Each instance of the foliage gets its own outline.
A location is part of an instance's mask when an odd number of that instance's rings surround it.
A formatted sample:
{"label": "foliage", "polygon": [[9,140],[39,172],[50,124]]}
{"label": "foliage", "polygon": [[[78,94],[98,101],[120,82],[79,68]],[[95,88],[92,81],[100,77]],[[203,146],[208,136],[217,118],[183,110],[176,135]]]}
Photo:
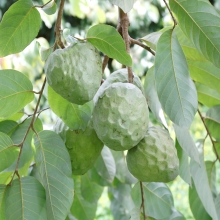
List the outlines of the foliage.
{"label": "foliage", "polygon": [[[9,1],[1,0],[0,5],[0,18],[2,12],[0,27],[0,219],[43,219],[66,220],[70,219],[87,220],[97,219],[136,220],[149,219],[162,220],[191,219],[191,213],[180,208],[186,204],[178,204],[174,194],[179,190],[172,190],[180,183],[184,181],[188,192],[187,204],[196,220],[220,220],[220,165],[220,53],[219,2],[204,0],[169,0],[169,5],[166,1],[118,0],[101,1],[71,0],[67,1],[45,0],[40,1],[25,0]],[[115,151],[104,145],[100,133],[106,135],[111,129],[112,123],[106,113],[113,106],[118,114],[111,115],[114,119],[133,108],[121,109],[124,99],[118,90],[117,95],[121,101],[115,106],[111,104],[117,98],[114,94],[109,105],[105,104],[102,119],[97,120],[96,125],[101,120],[104,124],[97,137],[100,146],[94,158],[90,158],[90,148],[93,143],[89,138],[96,136],[95,131],[91,134],[87,126],[93,126],[94,113],[103,94],[110,91],[113,85],[131,82],[134,71],[134,87],[140,94],[145,96],[150,112],[149,128],[155,124],[165,128],[175,141],[175,148],[179,161],[179,177],[171,183],[155,182],[141,182],[129,172],[126,162],[127,151]],[[82,105],[67,100],[60,92],[47,85],[45,64],[53,51],[65,51],[64,48],[76,45],[87,41],[95,47],[102,59],[102,69],[100,63],[97,70],[103,73],[103,80],[107,78],[104,83],[99,81],[97,85],[102,84],[92,100]],[[80,58],[82,62],[70,67],[80,57],[80,50],[71,55],[67,54],[69,64],[65,65],[66,58],[61,60],[57,68],[62,67],[64,75],[70,74],[64,85],[72,91],[71,83],[72,71],[81,67],[84,72],[92,70],[83,66],[95,61],[87,53]],[[82,170],[87,162],[89,169],[84,175],[73,175],[72,166],[77,160],[80,154]],[[109,204],[106,213],[100,212],[101,202],[108,197]],[[81,152],[77,155],[77,145],[73,133],[80,138]],[[141,114],[137,120],[144,123],[149,120]],[[139,104],[131,93],[129,102]],[[112,132],[126,125],[117,123]],[[91,83],[94,79],[90,76],[86,78],[86,83]],[[128,69],[116,71],[109,77],[110,73],[123,67]],[[59,121],[67,130],[58,128]],[[129,114],[125,120],[129,121],[133,117]],[[83,77],[76,74],[77,82]],[[88,158],[84,164],[84,154]],[[119,133],[119,146],[122,140]],[[49,64],[54,65],[52,57]],[[73,144],[74,151],[69,152]],[[49,76],[56,81],[57,77]],[[119,17],[116,19],[117,9]],[[107,128],[105,123],[109,119]],[[55,121],[58,123],[52,128]],[[138,109],[137,113],[144,109]],[[145,112],[148,116],[148,108]]]}

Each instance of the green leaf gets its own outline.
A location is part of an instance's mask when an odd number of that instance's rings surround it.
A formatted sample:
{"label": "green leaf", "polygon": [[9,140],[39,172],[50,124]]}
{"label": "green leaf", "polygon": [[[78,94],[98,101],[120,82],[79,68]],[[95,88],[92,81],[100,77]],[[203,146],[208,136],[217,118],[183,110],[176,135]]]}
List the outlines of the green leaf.
{"label": "green leaf", "polygon": [[4,15],[0,24],[0,57],[3,57],[12,54],[20,52],[27,46],[31,43],[31,42],[37,35],[41,25],[41,20],[40,15],[36,8],[34,8],[31,0],[19,0],[10,7],[8,11]]}
{"label": "green leaf", "polygon": [[5,219],[5,198],[6,190],[6,188],[7,190],[6,185],[0,185],[0,219],[3,220]]}
{"label": "green leaf", "polygon": [[213,197],[216,197],[217,196],[216,181],[216,171],[215,162],[209,161],[205,161],[207,175],[208,177],[209,183],[210,189],[211,187]]}
{"label": "green leaf", "polygon": [[219,85],[220,81],[220,69],[216,67],[210,62],[206,61],[207,62],[201,61],[196,61],[188,60],[188,64],[191,76],[194,81],[198,82],[207,86],[214,90],[215,90],[219,93],[220,93],[220,89]]}
{"label": "green leaf", "polygon": [[220,193],[215,200],[215,206],[217,211],[217,215],[220,216]]}
{"label": "green leaf", "polygon": [[88,31],[87,34],[87,41],[88,41],[109,57],[115,59],[122,64],[126,65],[127,66],[131,66],[132,64],[132,60],[130,56],[126,51],[126,47],[124,42],[121,36],[114,27],[108,25],[102,24],[92,26]]}
{"label": "green leaf", "polygon": [[219,22],[220,24],[220,15],[212,5],[206,0],[170,0],[169,2],[171,9],[175,14],[178,20],[178,23],[181,29],[192,42],[199,51],[201,53],[209,60],[215,64],[216,66],[220,67],[220,45],[219,41],[220,29]]}
{"label": "green leaf", "polygon": [[10,120],[4,120],[6,121],[1,121],[0,124],[0,132],[2,132],[10,136],[11,134],[17,126],[18,124],[17,122]]}
{"label": "green leaf", "polygon": [[126,220],[130,217],[130,213],[129,213],[135,206],[135,205],[131,197],[131,186],[127,184],[124,184],[115,179],[113,186],[108,188],[108,193],[110,201],[111,199],[111,204],[110,206],[111,212],[114,217],[114,220]]}
{"label": "green leaf", "polygon": [[200,165],[195,161],[192,159],[190,163],[190,169],[195,186],[196,190],[201,201],[204,207],[207,212],[213,219],[214,220],[218,220],[213,198],[211,190],[209,184],[208,176],[207,176],[205,164],[203,158],[203,151],[202,153],[203,145],[203,140],[197,142],[197,146],[200,152]]}
{"label": "green leaf", "polygon": [[0,172],[7,168],[8,167],[13,164],[17,157],[19,152],[19,148],[12,145],[14,145],[14,144],[10,137],[4,133],[0,132],[0,156],[1,160],[0,167]]}
{"label": "green leaf", "polygon": [[6,219],[11,220],[26,220],[24,219],[33,220],[40,219],[45,220],[47,219],[46,214],[46,200],[45,191],[42,185],[33,177],[28,176],[20,179],[13,180],[12,185],[8,187],[7,187],[5,199],[5,213]]}
{"label": "green leaf", "polygon": [[220,105],[216,106],[215,106],[209,109],[206,114],[205,122],[213,138],[214,137],[219,143],[220,141],[220,113],[219,115],[220,109]]}
{"label": "green leaf", "polygon": [[116,166],[116,171],[115,178],[116,176],[121,183],[133,184],[137,182],[138,181],[129,171],[127,167],[126,161],[125,160],[125,156],[123,151],[115,151],[111,150],[111,152],[114,158]]}
{"label": "green leaf", "polygon": [[133,7],[133,3],[134,4],[136,0],[125,0],[127,1],[121,0],[109,0],[111,3],[116,5],[122,9],[125,13],[129,12]]}
{"label": "green leaf", "polygon": [[101,154],[98,158],[94,165],[94,167],[99,175],[105,180],[106,180],[108,184],[112,183],[114,179],[116,172],[116,166],[114,158],[109,148],[105,146],[104,146],[101,152]]}
{"label": "green leaf", "polygon": [[183,150],[188,156],[194,160],[199,164],[200,162],[198,149],[197,149],[195,144],[188,130],[189,129],[182,128],[176,125],[174,125],[174,129],[175,131],[176,137],[180,145]]}
{"label": "green leaf", "polygon": [[89,178],[88,174],[86,173],[85,175],[81,176],[81,193],[84,199],[91,203],[97,203],[102,193],[104,188],[94,182],[92,182]]}
{"label": "green leaf", "polygon": [[135,208],[131,210],[130,215],[130,216],[129,220],[144,220],[144,217],[142,213],[141,212],[140,208],[135,207]]}
{"label": "green leaf", "polygon": [[87,201],[82,197],[81,190],[81,178],[79,177],[75,177],[74,180],[74,200],[71,209],[71,214],[79,220],[94,220],[96,211],[97,205],[96,203],[91,203]]}
{"label": "green leaf", "polygon": [[210,220],[212,219],[208,213],[206,211],[199,197],[194,184],[193,185],[191,189],[189,186],[189,200],[190,208],[196,220]]}
{"label": "green leaf", "polygon": [[164,115],[161,105],[160,101],[159,101],[156,89],[155,82],[154,66],[148,70],[145,80],[144,85],[145,96],[147,100],[148,105],[154,115],[158,121],[162,123],[165,127],[168,127]]}
{"label": "green leaf", "polygon": [[196,48],[193,44],[186,36],[180,28],[179,25],[175,27],[175,31],[177,35],[179,42],[182,48],[186,58],[188,59],[186,60],[192,60],[196,61],[207,62],[207,60]]}
{"label": "green leaf", "polygon": [[42,9],[46,14],[51,15],[55,13],[57,9],[57,5],[55,1],[53,0],[49,3],[50,4],[45,5]]}
{"label": "green leaf", "polygon": [[155,75],[156,87],[159,99],[162,106],[165,112],[172,121],[176,124],[182,127],[189,127],[192,121],[197,110],[197,96],[195,86],[190,78],[186,60],[182,50],[175,34],[172,30],[168,30],[162,34],[158,42],[157,47],[155,61]]}
{"label": "green leaf", "polygon": [[37,47],[38,47],[41,58],[42,61],[46,61],[50,54],[53,52],[54,48],[53,47],[45,48],[42,46],[41,46],[40,42],[36,41]]}
{"label": "green leaf", "polygon": [[12,175],[14,172],[15,171],[9,172],[4,172],[6,171],[0,173],[0,184],[5,184],[5,185],[9,183],[11,180]]}
{"label": "green leaf", "polygon": [[88,102],[83,105],[77,105],[69,102],[58,94],[49,86],[48,87],[48,101],[51,108],[55,114],[59,116],[62,120],[69,128],[73,130],[77,130],[80,129],[85,130],[87,124],[91,117],[94,104],[93,105],[93,101]]}
{"label": "green leaf", "polygon": [[[163,183],[155,183],[151,182],[153,183],[141,183],[143,184],[143,188],[145,201],[145,207],[146,215],[157,219],[168,217],[172,214],[173,200],[172,194],[171,193],[168,187]],[[141,197],[140,182],[136,183],[132,190],[131,194],[134,202],[136,206],[140,207],[142,201]]]}
{"label": "green leaf", "polygon": [[22,109],[27,104],[33,100],[34,96],[32,89],[33,89],[32,85],[30,81],[26,76],[19,72],[14,70],[0,70],[0,107],[1,105],[0,112],[0,119],[2,118],[6,118],[11,116]]}
{"label": "green leaf", "polygon": [[149,46],[154,50],[156,50],[156,47],[159,39],[162,34],[163,33],[167,30],[171,29],[173,27],[167,27],[160,30],[161,31],[151,33],[146,36],[142,38],[140,38],[140,40],[147,44]]}
{"label": "green leaf", "polygon": [[42,182],[46,192],[46,199],[47,211],[48,219],[53,220],[61,220],[65,219],[70,209],[73,199],[73,180],[70,175],[72,175],[70,158],[67,150],[61,138],[54,132],[45,130],[35,135],[35,142],[34,144],[36,148],[35,160],[37,168],[41,178],[41,182]]}
{"label": "green leaf", "polygon": [[189,164],[188,155],[181,147],[178,141],[179,140],[176,140],[176,144],[175,145],[177,150],[177,154],[179,159],[179,174],[182,179],[191,186],[191,177]]}
{"label": "green leaf", "polygon": [[220,103],[220,93],[215,90],[214,90],[209,87],[199,83],[196,83],[196,87],[198,95],[198,98],[199,102],[209,107],[211,107],[215,105],[219,105]]}

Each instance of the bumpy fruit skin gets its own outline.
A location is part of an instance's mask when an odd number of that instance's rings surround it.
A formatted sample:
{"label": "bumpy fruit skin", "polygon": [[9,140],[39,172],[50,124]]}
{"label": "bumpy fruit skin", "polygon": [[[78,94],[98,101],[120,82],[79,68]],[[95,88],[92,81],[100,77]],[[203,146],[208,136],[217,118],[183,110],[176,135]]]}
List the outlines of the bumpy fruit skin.
{"label": "bumpy fruit skin", "polygon": [[[107,87],[112,84],[117,82],[128,83],[128,72],[126,68],[122,68],[110,74],[110,75],[99,88],[93,99],[95,104],[98,100],[98,99],[104,92]],[[141,82],[138,76],[133,73],[134,77],[133,80],[133,84],[139,88],[142,92],[144,95],[144,90]]]}
{"label": "bumpy fruit skin", "polygon": [[124,83],[118,82],[110,85],[99,98],[95,106],[93,113],[93,122],[94,128],[100,140],[108,147],[114,150],[119,151],[127,150],[135,146],[144,136],[148,128],[149,116],[148,106],[147,105],[146,100],[141,91],[135,85],[128,83]]}
{"label": "bumpy fruit skin", "polygon": [[100,85],[102,74],[101,66],[102,66],[101,58],[98,52],[94,46],[88,42],[79,42],[64,49],[59,49],[55,51],[49,56],[45,65],[45,71],[47,79],[48,84],[53,88],[53,90],[69,101],[69,102],[81,105],[91,100],[92,100]]}
{"label": "bumpy fruit skin", "polygon": [[99,155],[101,154],[101,151],[104,145],[103,144],[98,138],[95,131],[92,127],[91,121],[90,121],[85,131],[79,130],[72,131],[62,122],[58,122],[55,130],[61,137],[64,141],[70,155],[71,162],[72,168],[72,173],[75,175],[82,175],[86,173],[90,168],[92,168]]}
{"label": "bumpy fruit skin", "polygon": [[169,182],[173,180],[177,177],[179,170],[179,161],[177,156],[177,152],[172,139],[169,135],[167,131],[159,127],[150,127],[147,132],[144,138],[139,142],[137,146],[129,150],[126,157],[127,163],[128,168],[132,175],[141,181],[146,182]]}

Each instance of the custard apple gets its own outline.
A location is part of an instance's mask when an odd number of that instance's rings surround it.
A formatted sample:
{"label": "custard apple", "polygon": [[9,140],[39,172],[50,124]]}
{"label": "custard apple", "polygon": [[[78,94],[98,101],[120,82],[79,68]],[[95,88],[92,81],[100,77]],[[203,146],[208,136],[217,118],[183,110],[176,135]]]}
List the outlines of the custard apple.
{"label": "custard apple", "polygon": [[146,182],[169,182],[173,180],[177,177],[179,170],[179,161],[177,156],[177,152],[172,139],[167,131],[159,127],[150,127],[147,132],[144,138],[133,148],[129,150],[126,157],[127,163],[128,168],[132,175],[141,181]]}
{"label": "custard apple", "polygon": [[[98,100],[99,96],[101,96],[106,88],[110,85],[117,82],[128,83],[128,72],[126,68],[124,68],[116,71],[111,74],[110,75],[99,88],[97,92],[94,97],[94,102],[95,104]],[[133,84],[139,88],[142,92],[144,95],[144,90],[141,81],[138,76],[133,73],[134,77],[133,80]]]}
{"label": "custard apple", "polygon": [[108,86],[104,92],[99,98],[95,106],[93,113],[93,122],[94,128],[100,140],[108,147],[114,150],[119,151],[127,150],[137,145],[139,141],[143,138],[148,128],[149,116],[148,106],[145,98],[140,89],[134,85],[129,83],[124,83],[118,82],[112,84]]}
{"label": "custard apple", "polygon": [[59,134],[64,141],[70,156],[72,168],[72,173],[75,175],[82,175],[86,173],[90,168],[92,168],[96,160],[101,153],[101,151],[104,145],[103,144],[98,138],[96,134],[96,133],[92,127],[91,120],[88,124],[85,131],[79,130],[75,130],[73,131],[68,128],[60,119],[56,125],[55,131]]}
{"label": "custard apple", "polygon": [[101,58],[98,52],[94,46],[88,42],[78,42],[71,46],[64,49],[58,49],[51,54],[48,58],[45,65],[45,71],[48,84],[52,87],[54,91],[70,102],[81,105],[91,100],[92,100],[100,85],[102,77],[102,68],[101,70],[102,63]]}

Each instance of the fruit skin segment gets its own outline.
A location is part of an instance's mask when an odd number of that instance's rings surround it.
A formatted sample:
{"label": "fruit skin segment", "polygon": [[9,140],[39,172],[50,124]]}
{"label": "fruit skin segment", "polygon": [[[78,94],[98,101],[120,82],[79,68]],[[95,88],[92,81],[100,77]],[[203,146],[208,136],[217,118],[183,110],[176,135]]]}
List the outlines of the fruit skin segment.
{"label": "fruit skin segment", "polygon": [[73,175],[82,175],[86,173],[90,168],[92,168],[99,155],[101,154],[101,150],[102,150],[104,146],[103,144],[98,138],[96,134],[94,129],[92,127],[91,120],[87,126],[85,131],[79,130],[71,131],[61,120],[57,122],[55,130],[61,137],[64,141],[68,151],[70,155],[72,170]]}
{"label": "fruit skin segment", "polygon": [[134,85],[129,83],[124,83],[118,82],[112,84],[106,88],[104,92],[99,98],[95,106],[93,113],[93,125],[99,139],[108,147],[114,150],[119,151],[127,150],[137,145],[139,141],[143,138],[147,130],[149,121],[149,112],[147,103],[145,98],[140,89]]}
{"label": "fruit skin segment", "polygon": [[174,143],[168,132],[163,129],[159,127],[150,127],[147,132],[144,138],[139,142],[137,146],[129,150],[126,157],[127,163],[128,168],[132,175],[141,181],[146,182],[169,182],[173,180],[177,177],[179,170],[179,161]]}
{"label": "fruit skin segment", "polygon": [[82,105],[88,101],[92,100],[100,85],[102,77],[102,72],[101,68],[102,64],[101,58],[98,52],[94,46],[88,42],[77,42],[69,47],[62,49],[58,49],[51,54],[48,58],[45,65],[45,71],[47,79],[48,84],[59,94],[70,102],[75,104]]}

